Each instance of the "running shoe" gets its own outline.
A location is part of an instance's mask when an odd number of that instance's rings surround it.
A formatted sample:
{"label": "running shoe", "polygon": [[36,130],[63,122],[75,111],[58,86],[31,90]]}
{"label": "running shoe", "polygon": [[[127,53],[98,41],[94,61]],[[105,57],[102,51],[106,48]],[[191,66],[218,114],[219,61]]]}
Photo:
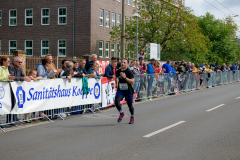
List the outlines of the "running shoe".
{"label": "running shoe", "polygon": [[125,116],[124,112],[120,114],[118,120],[118,122],[121,122],[123,117]]}
{"label": "running shoe", "polygon": [[133,124],[134,122],[134,117],[131,117],[130,120],[129,124]]}

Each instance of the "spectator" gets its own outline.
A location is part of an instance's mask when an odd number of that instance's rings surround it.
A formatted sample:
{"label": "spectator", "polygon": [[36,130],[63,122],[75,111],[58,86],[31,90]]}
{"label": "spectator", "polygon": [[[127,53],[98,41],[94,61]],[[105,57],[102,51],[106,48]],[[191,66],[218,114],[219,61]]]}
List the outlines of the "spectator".
{"label": "spectator", "polygon": [[15,77],[10,75],[9,72],[8,68],[10,65],[10,58],[6,56],[2,56],[1,59],[0,64],[1,62],[0,73],[0,81],[13,81],[11,80],[15,79]]}
{"label": "spectator", "polygon": [[80,64],[78,68],[79,73],[83,76],[87,75],[87,72],[85,68],[86,62],[85,60],[80,60]]}
{"label": "spectator", "polygon": [[203,61],[201,65],[198,67],[201,68],[204,66],[205,66],[205,62]]}
{"label": "spectator", "polygon": [[134,84],[134,88],[133,86],[135,93],[136,93],[138,98],[140,97],[138,93],[139,93],[140,83],[140,77],[139,73],[140,75],[139,65],[139,61],[136,61],[134,69],[136,73],[134,75],[135,83]]}
{"label": "spectator", "polygon": [[41,76],[37,77],[37,71],[35,70],[31,70],[28,74],[29,78],[34,81],[40,80],[43,78]]}
{"label": "spectator", "polygon": [[149,64],[147,64],[147,67],[148,81],[147,96],[148,98],[150,96],[150,92],[152,87],[153,80],[155,71],[153,67],[153,66],[155,63],[155,59],[154,58],[149,60],[152,62]]}
{"label": "spectator", "polygon": [[139,59],[141,56],[144,61],[144,49],[141,49],[138,55],[137,56],[136,61],[139,61]]}
{"label": "spectator", "polygon": [[44,59],[42,59],[42,63],[40,63],[36,65],[37,72],[37,76],[41,76],[43,78],[41,79],[46,79],[51,77],[51,76],[55,75],[56,71],[57,72],[56,68],[55,70],[50,69],[52,68],[46,67],[49,66],[47,61],[44,57]]}
{"label": "spectator", "polygon": [[97,63],[97,55],[96,54],[92,54],[90,58],[92,58],[90,59],[92,60],[87,63],[85,68],[87,72],[90,68],[91,68],[94,63]]}
{"label": "spectator", "polygon": [[212,62],[210,65],[210,68],[214,67],[215,69],[215,65],[213,61]]}
{"label": "spectator", "polygon": [[[168,92],[172,92],[170,91],[171,83],[170,72],[171,74],[170,70],[171,72],[170,60],[167,60],[167,63],[163,64],[162,69],[163,67],[166,71],[165,70],[165,74],[167,74],[165,77],[165,78],[168,82],[168,89],[167,87]],[[181,61],[184,63],[184,60]]]}
{"label": "spectator", "polygon": [[45,57],[45,58],[47,61],[46,67],[49,68],[55,72],[54,75],[53,75],[49,78],[52,79],[57,78],[62,71],[62,69],[56,69],[55,65],[51,62],[53,61],[51,54],[47,54]]}
{"label": "spectator", "polygon": [[74,63],[73,68],[73,77],[80,78],[82,78],[83,77],[81,73],[80,75],[79,69],[79,65],[77,61],[73,61],[73,65]]}
{"label": "spectator", "polygon": [[160,89],[160,94],[164,94],[164,77],[165,73],[163,73],[167,70],[164,68],[163,67],[160,73],[158,78],[157,85]]}
{"label": "spectator", "polygon": [[155,61],[155,63],[154,67],[155,73],[160,73],[160,61]]}
{"label": "spectator", "polygon": [[179,65],[180,66],[185,64],[184,58]]}
{"label": "spectator", "polygon": [[20,57],[14,57],[13,59],[13,63],[8,66],[9,73],[16,78],[12,79],[15,81],[25,81],[30,82],[31,80],[27,75],[26,77],[21,66],[22,65],[22,61]]}
{"label": "spectator", "polygon": [[146,80],[146,76],[144,75],[147,71],[147,69],[146,65],[143,61],[143,57],[140,57],[139,60],[139,70],[141,75],[140,76],[140,91],[143,90],[143,86],[144,87],[146,91],[147,87],[146,89],[146,82],[145,84]]}
{"label": "spectator", "polygon": [[62,60],[62,71],[59,75],[59,79],[66,70],[67,72],[66,63],[68,62],[65,58],[65,60]]}
{"label": "spectator", "polygon": [[177,67],[175,62],[172,62],[170,68],[170,73],[176,74],[174,73],[176,73],[176,69],[174,68],[178,68]]}
{"label": "spectator", "polygon": [[170,64],[170,60],[167,60],[167,63],[163,64],[162,68],[165,68],[166,71],[164,72],[167,73],[169,74],[171,70]]}
{"label": "spectator", "polygon": [[[24,72],[23,74],[23,70],[21,66],[22,65],[22,61],[20,57],[14,57],[13,59],[13,63],[8,66],[9,74],[10,72],[11,76],[14,76],[14,81],[25,81],[29,82],[32,80],[27,76],[25,76]],[[11,94],[12,104],[12,108],[10,109],[13,109],[15,105],[15,100],[13,92]],[[9,115],[11,114],[7,115],[7,123],[10,123],[11,121],[11,115]],[[17,115],[13,115],[13,119],[14,121],[18,121]],[[11,126],[15,126],[15,124],[11,124]]]}
{"label": "spectator", "polygon": [[132,70],[133,74],[137,74],[136,70],[135,72],[135,67],[136,61],[132,61],[132,63],[131,61],[128,67],[130,70],[131,72]]}
{"label": "spectator", "polygon": [[63,73],[61,78],[67,78],[70,83],[71,81],[72,76],[73,78],[73,62],[69,61],[66,63],[67,72],[66,70],[64,73]]}
{"label": "spectator", "polygon": [[121,69],[121,62],[118,62],[117,65],[117,70],[120,69]]}
{"label": "spectator", "polygon": [[89,69],[88,74],[93,74],[96,75],[92,78],[99,79],[101,78],[101,76],[98,72],[99,64],[97,63],[95,63],[91,66],[93,67]]}
{"label": "spectator", "polygon": [[110,64],[106,67],[105,72],[103,77],[111,78],[115,78],[115,74],[117,69],[117,58],[113,57],[111,59],[111,64]]}

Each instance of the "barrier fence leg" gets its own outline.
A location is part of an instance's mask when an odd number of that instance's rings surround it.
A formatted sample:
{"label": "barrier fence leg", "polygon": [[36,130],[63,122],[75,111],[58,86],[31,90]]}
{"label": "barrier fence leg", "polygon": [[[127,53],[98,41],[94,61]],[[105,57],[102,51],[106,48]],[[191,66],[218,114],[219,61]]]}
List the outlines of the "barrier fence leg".
{"label": "barrier fence leg", "polygon": [[4,132],[5,132],[4,127],[0,126],[0,129]]}

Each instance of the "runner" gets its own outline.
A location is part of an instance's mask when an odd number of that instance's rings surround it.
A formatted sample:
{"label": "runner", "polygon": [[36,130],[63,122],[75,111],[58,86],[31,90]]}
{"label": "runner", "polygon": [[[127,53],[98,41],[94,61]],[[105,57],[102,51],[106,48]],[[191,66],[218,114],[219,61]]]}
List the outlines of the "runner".
{"label": "runner", "polygon": [[134,122],[134,109],[132,104],[133,102],[133,89],[132,85],[134,84],[134,76],[133,74],[128,67],[128,61],[127,59],[123,59],[121,65],[121,69],[117,70],[116,74],[115,83],[117,88],[117,92],[115,98],[115,104],[117,108],[120,113],[118,120],[118,122],[121,122],[123,117],[125,116],[124,112],[122,111],[120,101],[122,101],[124,97],[127,102],[131,116],[129,124],[133,124]]}

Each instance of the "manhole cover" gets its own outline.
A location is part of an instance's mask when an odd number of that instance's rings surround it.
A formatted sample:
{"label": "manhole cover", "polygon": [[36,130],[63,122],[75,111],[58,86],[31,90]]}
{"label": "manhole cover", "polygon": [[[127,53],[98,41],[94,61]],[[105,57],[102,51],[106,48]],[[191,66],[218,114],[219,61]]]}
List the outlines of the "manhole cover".
{"label": "manhole cover", "polygon": [[88,118],[100,118],[104,119],[113,118],[118,118],[119,116],[119,114],[110,114],[106,115],[102,114],[87,114],[89,115],[84,115],[81,117]]}

